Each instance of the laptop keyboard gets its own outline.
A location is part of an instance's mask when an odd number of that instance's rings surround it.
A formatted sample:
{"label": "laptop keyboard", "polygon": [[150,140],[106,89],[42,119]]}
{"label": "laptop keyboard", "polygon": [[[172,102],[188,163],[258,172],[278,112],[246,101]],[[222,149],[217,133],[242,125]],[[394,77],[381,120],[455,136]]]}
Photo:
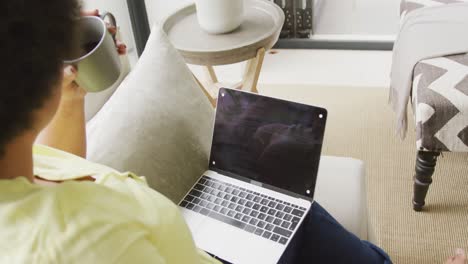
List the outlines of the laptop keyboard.
{"label": "laptop keyboard", "polygon": [[269,196],[214,179],[207,176],[202,176],[195,186],[180,204],[180,206],[218,220],[259,236],[281,244],[286,244],[300,221],[301,217],[305,214],[306,208],[300,207]]}

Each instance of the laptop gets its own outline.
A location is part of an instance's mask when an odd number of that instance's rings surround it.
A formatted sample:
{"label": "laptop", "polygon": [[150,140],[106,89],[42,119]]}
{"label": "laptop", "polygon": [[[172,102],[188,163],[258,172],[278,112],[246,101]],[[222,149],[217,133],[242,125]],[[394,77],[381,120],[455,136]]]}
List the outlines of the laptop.
{"label": "laptop", "polygon": [[327,111],[322,108],[278,99],[233,89],[221,88],[219,92],[208,170],[201,176],[179,205],[197,246],[216,258],[227,263],[255,264],[266,263],[277,263],[307,214],[312,204],[327,116]]}

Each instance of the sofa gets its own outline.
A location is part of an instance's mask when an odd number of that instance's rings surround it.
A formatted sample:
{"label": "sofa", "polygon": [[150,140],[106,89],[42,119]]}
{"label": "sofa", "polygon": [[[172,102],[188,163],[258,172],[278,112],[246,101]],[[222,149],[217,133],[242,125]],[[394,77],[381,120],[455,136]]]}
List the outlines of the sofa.
{"label": "sofa", "polygon": [[[129,74],[123,73],[120,82],[107,90],[100,93],[87,94],[86,110],[88,149],[88,159],[107,165],[122,171],[130,171],[145,176],[150,186],[162,193],[177,204],[207,167],[214,114],[214,110],[193,77],[183,59],[172,46],[160,28],[155,25],[145,50],[138,62],[131,70]],[[362,162],[351,158],[332,157],[322,156],[317,182],[315,198],[350,231],[362,239],[368,239],[366,191],[364,166]]]}

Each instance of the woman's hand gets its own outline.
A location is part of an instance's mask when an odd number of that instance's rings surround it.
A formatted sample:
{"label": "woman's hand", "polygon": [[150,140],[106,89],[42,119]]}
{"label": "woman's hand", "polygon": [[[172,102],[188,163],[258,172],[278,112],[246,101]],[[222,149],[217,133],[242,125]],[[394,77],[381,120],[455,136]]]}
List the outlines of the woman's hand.
{"label": "woman's hand", "polygon": [[66,103],[71,101],[80,100],[84,100],[84,98],[86,94],[86,90],[79,86],[75,81],[77,75],[77,71],[75,67],[70,65],[65,67],[63,71],[62,88],[62,92],[61,103]]}
{"label": "woman's hand", "polygon": [[462,249],[456,249],[455,254],[455,256],[451,256],[445,263],[446,264],[467,264],[467,257],[465,253]]}
{"label": "woman's hand", "polygon": [[[117,50],[119,55],[125,55],[126,53],[126,49],[127,49],[126,45],[122,42],[120,40],[116,39],[115,41],[116,47]],[[82,11],[81,14],[83,16],[98,16],[99,18],[99,12],[96,8],[96,10],[88,11]],[[106,22],[108,31],[113,35],[111,36],[115,36],[117,32],[117,28],[107,23]]]}

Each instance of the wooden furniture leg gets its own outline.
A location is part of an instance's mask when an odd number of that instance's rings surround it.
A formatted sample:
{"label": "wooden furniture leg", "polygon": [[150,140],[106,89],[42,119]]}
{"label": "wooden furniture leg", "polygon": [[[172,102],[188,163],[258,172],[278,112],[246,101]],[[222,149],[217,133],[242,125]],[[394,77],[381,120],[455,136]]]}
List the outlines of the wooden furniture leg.
{"label": "wooden furniture leg", "polygon": [[203,67],[205,73],[206,79],[205,77],[206,81],[204,85],[195,75],[193,75],[196,81],[205,94],[209,100],[213,107],[216,107],[217,96],[218,88],[217,90],[218,79],[214,70],[213,66],[207,66]]}
{"label": "wooden furniture leg", "polygon": [[[229,88],[238,89],[242,89],[253,92],[258,93],[257,86],[265,54],[265,48],[262,48],[257,51],[256,57],[248,60],[242,81],[233,85]],[[213,107],[216,107],[216,104],[218,91],[222,84],[220,84],[217,77],[213,66],[205,66],[204,69],[206,77],[206,83],[204,84],[194,75],[195,80],[208,98]]]}
{"label": "wooden furniture leg", "polygon": [[416,159],[415,173],[414,182],[414,186],[413,209],[420,212],[425,204],[425,198],[427,194],[429,187],[432,182],[432,176],[435,170],[437,159],[441,152],[436,152],[418,151]]}
{"label": "wooden furniture leg", "polygon": [[197,83],[200,87],[200,88],[204,93],[205,95],[208,99],[214,108],[215,106],[216,108],[216,100],[207,89],[208,88],[204,86],[194,74],[193,76],[194,78]]}
{"label": "wooden furniture leg", "polygon": [[242,83],[243,83],[242,88],[242,89],[253,92],[258,93],[257,86],[259,77],[263,63],[264,58],[265,54],[265,48],[262,48],[257,51],[257,56],[254,58],[250,59],[247,63]]}
{"label": "wooden furniture leg", "polygon": [[213,66],[206,66],[204,67],[205,73],[207,78],[206,78],[210,84],[214,84],[218,83],[218,79],[214,70]]}

